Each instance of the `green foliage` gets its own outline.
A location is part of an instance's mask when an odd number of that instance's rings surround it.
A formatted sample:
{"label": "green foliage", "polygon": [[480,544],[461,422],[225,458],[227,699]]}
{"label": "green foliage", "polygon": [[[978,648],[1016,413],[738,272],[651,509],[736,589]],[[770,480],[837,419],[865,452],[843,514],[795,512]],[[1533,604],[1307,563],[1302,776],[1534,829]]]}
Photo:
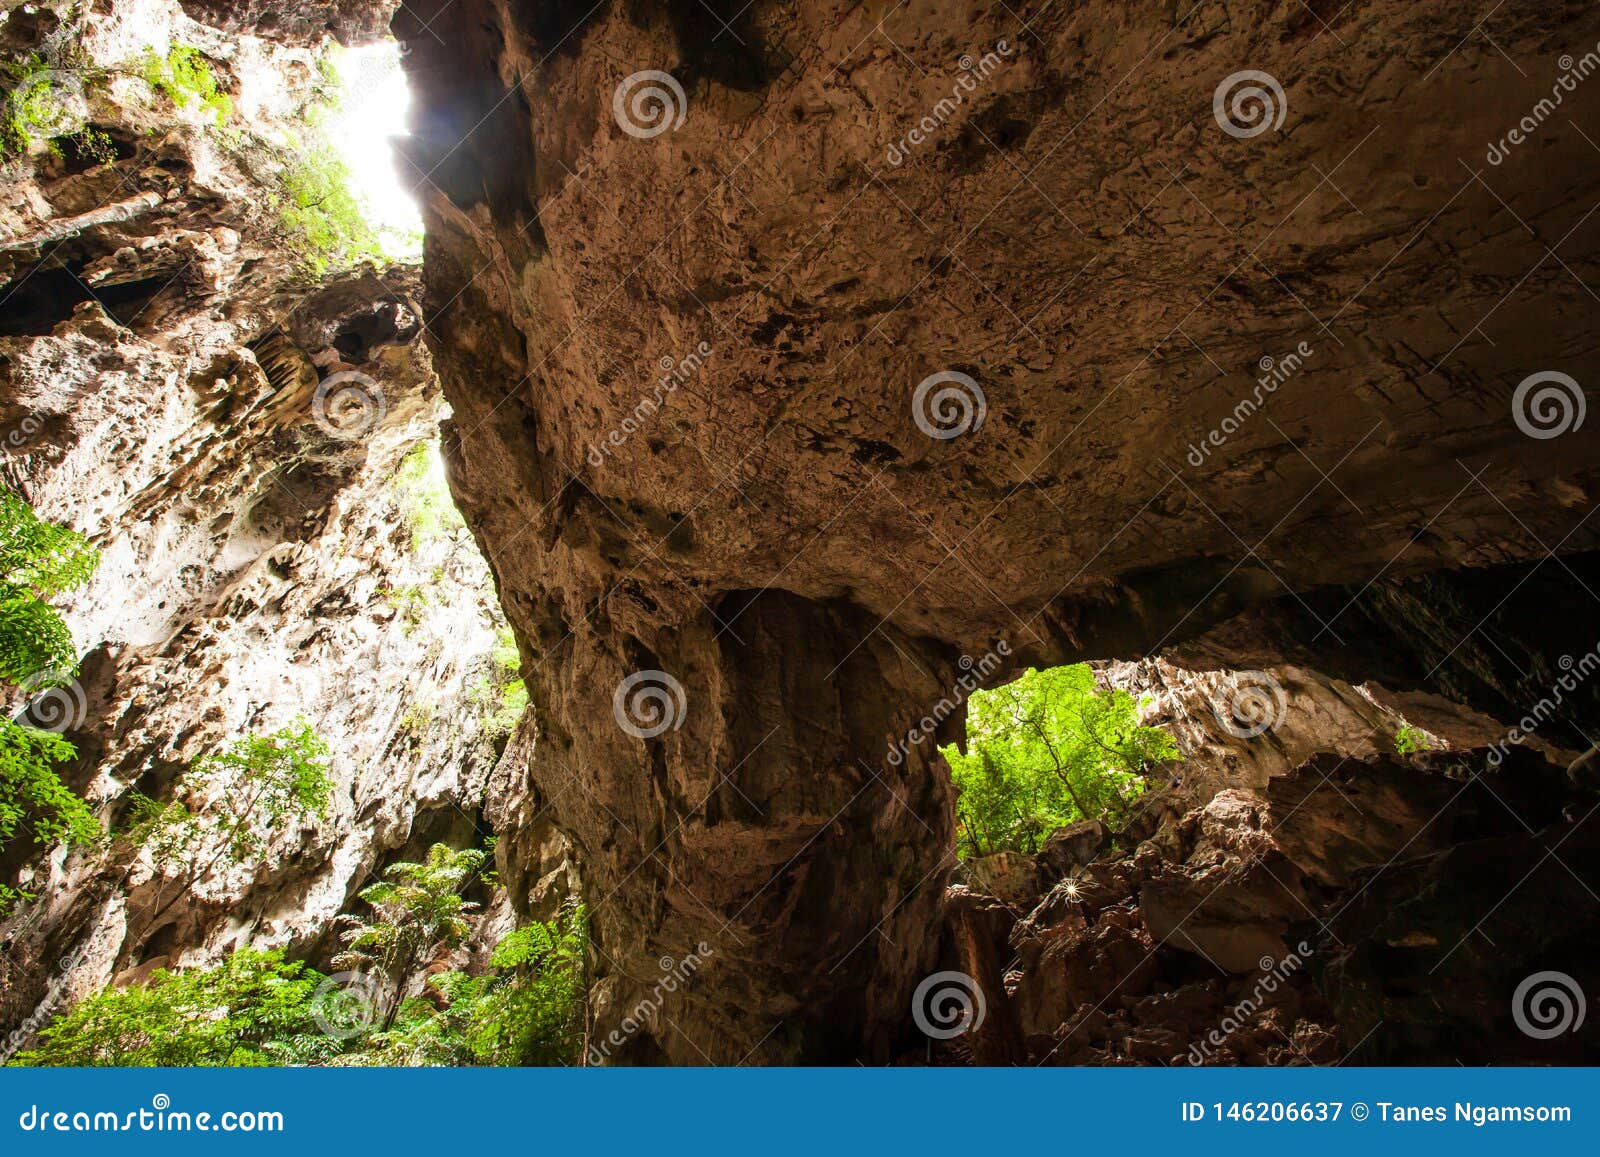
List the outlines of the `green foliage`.
{"label": "green foliage", "polygon": [[196,793],[213,788],[220,801],[216,810],[193,810],[179,798],[163,803],[137,792],[131,793],[128,823],[121,834],[124,839],[147,850],[156,864],[180,868],[180,888],[156,908],[146,922],[151,926],[196,883],[222,862],[244,862],[266,850],[268,833],[279,830],[290,820],[327,816],[333,785],[328,764],[329,748],[310,726],[302,720],[265,736],[249,735],[234,742],[225,752],[201,757],[190,767],[185,783]]}
{"label": "green foliage", "polygon": [[526,686],[520,676],[520,655],[514,635],[509,625],[503,625],[497,630],[495,647],[489,657],[487,672],[474,689],[474,700],[487,704],[491,710],[483,725],[483,734],[491,741],[510,734],[514,730],[530,702]]}
{"label": "green foliage", "polygon": [[446,534],[452,534],[464,525],[448,488],[437,441],[418,443],[404,458],[394,477],[394,496],[403,520],[411,532],[414,547],[418,548]]}
{"label": "green foliage", "polygon": [[[487,975],[445,972],[429,981],[429,997],[407,1000],[396,1016],[374,1028],[329,1021],[329,1001],[338,995],[326,978],[302,964],[285,962],[283,951],[238,950],[216,967],[172,972],[157,969],[144,983],[106,990],[82,1000],[44,1029],[37,1047],[14,1058],[13,1066],[250,1066],[292,1064],[366,1066],[571,1064],[579,1060],[584,1023],[588,929],[584,907],[570,901],[551,923],[534,922],[507,935],[494,950]],[[427,865],[405,865],[404,878],[450,879],[458,869],[481,861],[483,853],[454,853],[435,847]]]}
{"label": "green foliage", "polygon": [[140,61],[140,74],[144,80],[159,91],[181,109],[196,105],[207,112],[218,128],[224,127],[233,109],[229,97],[220,91],[215,77],[205,56],[196,47],[181,44],[172,46],[164,56],[148,48]]}
{"label": "green foliage", "polygon": [[190,768],[189,778],[197,787],[219,781],[223,786],[228,820],[224,845],[228,858],[239,863],[264,851],[267,832],[281,827],[290,818],[326,816],[333,786],[328,764],[329,748],[304,719],[265,736],[248,735],[234,742],[225,752],[203,757]]}
{"label": "green foliage", "polygon": [[328,1049],[315,1024],[315,995],[321,976],[301,964],[284,962],[282,950],[266,951],[239,950],[215,968],[172,972],[157,969],[145,984],[107,989],[83,1000],[41,1032],[39,1046],[14,1058],[12,1065],[55,1066],[253,1066],[300,1062]]}
{"label": "green foliage", "polygon": [[73,118],[68,106],[75,96],[60,84],[62,76],[72,76],[77,84],[100,79],[100,72],[84,64],[79,53],[73,60],[51,63],[35,53],[0,64],[0,75],[5,81],[4,91],[0,93],[0,157],[28,153],[39,140],[47,141],[51,152],[61,155],[61,140],[73,143],[81,155],[93,157],[111,142],[105,134],[89,128],[82,128],[70,133],[59,133]]}
{"label": "green foliage", "polygon": [[307,277],[320,278],[330,272],[352,268],[366,260],[383,258],[379,236],[367,221],[362,203],[351,189],[351,171],[329,143],[314,140],[310,145],[286,156],[279,178],[278,215],[289,247]]}
{"label": "green foliage", "polygon": [[967,723],[968,753],[962,754],[954,744],[941,749],[958,789],[958,853],[965,859],[1005,850],[1035,853],[1051,831],[1083,819],[1100,819],[1114,825],[1123,820],[1144,788],[1143,771],[1151,764],[1181,758],[1175,742],[1163,729],[1139,725],[1140,704],[1124,690],[1099,690],[1087,663],[1039,670],[1030,669],[1011,683],[970,696]]}
{"label": "green foliage", "polygon": [[41,519],[21,497],[0,484],[0,678],[17,684],[45,672],[61,673],[56,682],[64,682],[76,668],[76,654],[71,635],[62,618],[47,601],[88,581],[98,562],[98,554],[81,534]]}
{"label": "green foliage", "polygon": [[[47,846],[58,841],[83,844],[97,843],[102,834],[101,827],[86,803],[67,788],[51,765],[66,762],[76,754],[72,745],[55,733],[35,730],[9,720],[0,720],[0,848],[8,847],[20,829],[26,828],[36,845]],[[0,883],[0,917],[6,915],[17,900],[32,900],[33,894]]]}
{"label": "green foliage", "polygon": [[407,1001],[390,1029],[376,1034],[358,1063],[378,1065],[547,1065],[575,1063],[582,1042],[588,935],[586,912],[580,904],[568,903],[551,923],[533,922],[508,934],[493,951],[490,975],[476,977],[449,971],[429,980],[438,1001],[415,999]]}
{"label": "green foliage", "polygon": [[485,862],[487,853],[479,849],[454,851],[443,844],[434,844],[422,862],[398,862],[385,871],[386,880],[365,887],[358,895],[373,909],[370,918],[344,917],[347,929],[340,935],[346,949],[334,958],[335,967],[373,969],[385,976],[397,998],[385,1011],[384,1028],[391,1026],[398,1011],[398,994],[404,994],[418,968],[438,949],[457,947],[471,931],[467,916],[479,906],[463,899],[461,894]]}
{"label": "green foliage", "polygon": [[[0,679],[29,693],[68,683],[78,664],[69,628],[47,600],[87,582],[99,558],[81,534],[41,519],[22,498],[0,484]],[[74,758],[75,748],[58,734],[33,729],[13,720],[0,720],[0,851],[9,848],[20,829],[27,828],[34,842],[43,847],[58,841],[91,843],[102,833],[87,805],[67,788],[53,767]],[[33,897],[9,885],[0,884],[0,915],[7,913],[17,900]]]}
{"label": "green foliage", "polygon": [[1432,745],[1426,732],[1407,724],[1401,727],[1394,736],[1394,743],[1397,754],[1406,756],[1431,750]]}

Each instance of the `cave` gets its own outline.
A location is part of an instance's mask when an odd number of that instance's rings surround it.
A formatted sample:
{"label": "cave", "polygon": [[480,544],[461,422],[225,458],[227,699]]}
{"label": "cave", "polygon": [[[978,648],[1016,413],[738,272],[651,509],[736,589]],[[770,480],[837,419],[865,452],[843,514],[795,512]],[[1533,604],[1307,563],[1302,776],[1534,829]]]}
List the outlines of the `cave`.
{"label": "cave", "polygon": [[[1594,164],[1600,13],[1592,5],[1284,4],[868,8],[672,0],[592,5],[485,0],[110,4],[0,18],[0,50],[16,61],[74,46],[83,120],[112,134],[103,156],[8,140],[0,248],[0,480],[8,496],[94,547],[96,565],[43,593],[83,660],[5,677],[8,708],[77,745],[63,782],[108,840],[17,839],[0,846],[0,1030],[37,1029],[83,994],[149,984],[157,963],[199,974],[255,950],[334,978],[358,1005],[379,976],[386,1017],[448,1018],[455,992],[504,992],[543,975],[519,950],[540,936],[573,992],[560,1049],[428,1062],[605,1065],[1578,1065],[1600,1060],[1596,1023],[1529,1024],[1551,986],[1581,1010],[1600,930],[1600,434],[1586,413],[1600,318],[1600,168]],[[450,909],[399,963],[362,950],[361,929],[396,918],[409,887]],[[364,1027],[326,1034],[308,1062],[375,1063]],[[252,784],[290,769],[267,820],[214,777]],[[164,39],[138,69],[117,54],[154,19]],[[1071,680],[1071,712],[1030,716],[1053,680]],[[130,79],[178,59],[192,93]]]}

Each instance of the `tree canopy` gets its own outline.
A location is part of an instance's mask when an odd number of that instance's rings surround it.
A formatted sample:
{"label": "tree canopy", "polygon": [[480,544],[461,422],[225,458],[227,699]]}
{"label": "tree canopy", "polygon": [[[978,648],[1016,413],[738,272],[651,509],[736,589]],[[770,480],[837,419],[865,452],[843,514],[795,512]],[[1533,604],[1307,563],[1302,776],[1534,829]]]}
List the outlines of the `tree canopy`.
{"label": "tree canopy", "polygon": [[968,704],[966,754],[953,745],[941,749],[960,794],[957,805],[959,854],[967,859],[1006,850],[1035,853],[1053,830],[1086,819],[1100,819],[1114,826],[1125,819],[1145,787],[1143,772],[1153,764],[1182,757],[1168,732],[1139,723],[1141,704],[1123,689],[1099,689],[1088,663],[1027,671],[1011,683],[974,693]]}

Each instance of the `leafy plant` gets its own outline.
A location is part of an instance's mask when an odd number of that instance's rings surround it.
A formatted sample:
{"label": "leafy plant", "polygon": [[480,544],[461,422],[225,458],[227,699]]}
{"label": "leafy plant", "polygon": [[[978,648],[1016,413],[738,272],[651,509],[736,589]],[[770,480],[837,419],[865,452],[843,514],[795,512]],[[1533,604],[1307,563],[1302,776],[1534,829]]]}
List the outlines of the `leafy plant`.
{"label": "leafy plant", "polygon": [[582,905],[570,901],[551,923],[533,922],[503,937],[491,958],[492,973],[476,977],[456,971],[442,973],[428,982],[437,1000],[417,999],[405,1001],[392,1027],[373,1036],[370,1046],[358,1057],[345,1057],[342,1063],[407,1066],[462,1064],[513,1065],[573,1064],[581,1052],[588,938],[587,916]]}
{"label": "leafy plant", "polygon": [[76,85],[101,79],[101,72],[88,65],[79,52],[68,60],[51,62],[36,53],[4,62],[0,69],[5,81],[5,90],[0,96],[0,156],[26,154],[43,138],[53,154],[61,155],[60,140],[74,143],[81,155],[93,156],[110,143],[105,134],[89,128],[79,128],[70,132],[63,131],[74,118],[69,105],[78,97],[60,82],[69,75]]}
{"label": "leafy plant", "polygon": [[1406,756],[1431,750],[1432,744],[1426,732],[1407,724],[1397,731],[1394,737],[1394,743],[1397,754]]}
{"label": "leafy plant", "polygon": [[264,851],[268,833],[281,827],[288,821],[327,816],[333,785],[328,763],[330,749],[304,720],[264,736],[248,735],[232,743],[225,752],[202,757],[190,767],[185,783],[195,795],[213,789],[221,799],[217,811],[194,811],[179,799],[164,803],[133,792],[127,838],[147,849],[158,864],[182,866],[179,891],[159,906],[149,920],[151,926],[198,881],[223,862],[241,863]]}
{"label": "leafy plant", "polygon": [[76,654],[69,628],[48,601],[87,582],[98,563],[98,554],[82,535],[68,528],[40,519],[22,497],[0,484],[0,679],[19,684],[43,672],[59,673],[58,682],[65,682],[76,669]]}
{"label": "leafy plant", "polygon": [[224,127],[232,111],[231,100],[220,89],[207,59],[199,49],[189,45],[173,45],[164,56],[153,49],[147,49],[140,61],[140,76],[181,109],[197,104],[207,112],[218,128]]}
{"label": "leafy plant", "polygon": [[414,547],[418,548],[444,535],[453,533],[465,525],[451,496],[443,471],[437,441],[418,443],[404,458],[394,477],[395,498],[403,519],[411,533]]}
{"label": "leafy plant", "polygon": [[82,1000],[41,1032],[38,1046],[13,1058],[12,1065],[55,1066],[247,1066],[301,1062],[328,1051],[327,1040],[318,1034],[315,996],[322,977],[302,964],[285,962],[282,950],[255,951],[242,948],[215,968],[180,971],[155,970],[146,983],[108,989]]}
{"label": "leafy plant", "polygon": [[334,967],[374,969],[386,978],[393,995],[383,1011],[382,1029],[391,1028],[400,1010],[401,1001],[420,967],[438,950],[459,947],[471,930],[467,916],[479,906],[463,899],[461,893],[485,862],[486,854],[482,849],[453,850],[443,844],[434,844],[422,862],[399,862],[385,871],[386,879],[365,888],[358,895],[373,909],[370,918],[343,917],[348,926],[341,936],[346,949],[334,958]]}
{"label": "leafy plant", "polygon": [[331,271],[351,268],[365,260],[383,258],[379,236],[367,220],[362,203],[351,188],[352,173],[328,142],[315,141],[285,157],[279,177],[278,214],[287,244],[307,277],[319,278]]}
{"label": "leafy plant", "polygon": [[1100,690],[1087,663],[1039,670],[1031,669],[1012,682],[994,689],[974,692],[968,705],[966,754],[953,745],[941,749],[958,790],[958,853],[966,859],[1006,850],[1035,853],[1051,831],[1079,820],[1100,819],[1114,825],[1124,819],[1144,787],[1143,772],[1150,764],[1181,758],[1175,742],[1164,730],[1139,724],[1140,704],[1124,690]]}
{"label": "leafy plant", "polygon": [[520,655],[514,635],[509,625],[503,625],[497,630],[495,646],[489,657],[487,672],[474,689],[474,699],[490,706],[490,712],[483,725],[483,734],[491,741],[512,733],[530,702],[526,686],[520,675]]}
{"label": "leafy plant", "polygon": [[[78,665],[69,628],[49,600],[88,581],[98,562],[98,555],[83,536],[65,527],[41,519],[19,495],[0,485],[0,679],[29,693],[68,684]],[[0,719],[0,851],[10,847],[18,832],[26,826],[36,844],[44,846],[60,841],[87,843],[97,840],[102,832],[86,803],[65,786],[54,767],[75,757],[73,745],[56,733],[38,730],[13,719]],[[31,893],[0,883],[0,916],[21,899],[32,899]]]}

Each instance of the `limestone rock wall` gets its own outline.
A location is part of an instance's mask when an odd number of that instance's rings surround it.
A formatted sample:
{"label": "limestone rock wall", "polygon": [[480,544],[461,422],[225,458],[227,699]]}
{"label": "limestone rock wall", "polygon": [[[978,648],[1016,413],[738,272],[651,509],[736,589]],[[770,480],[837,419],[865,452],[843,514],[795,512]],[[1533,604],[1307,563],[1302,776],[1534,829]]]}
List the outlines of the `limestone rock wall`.
{"label": "limestone rock wall", "polygon": [[[928,898],[949,868],[948,786],[928,743],[893,765],[887,748],[1002,640],[1016,662],[1139,657],[1269,601],[1308,606],[1307,593],[1593,549],[1596,426],[1536,439],[1518,424],[1518,385],[1539,371],[1581,376],[1594,350],[1594,146],[1557,117],[1502,168],[1479,160],[1600,36],[1592,5],[1505,5],[1478,37],[1483,12],[1458,0],[1356,2],[1336,11],[1294,2],[1002,6],[651,2],[586,5],[451,0],[452,37],[427,34],[445,0],[423,0],[395,16],[418,106],[411,151],[426,209],[429,336],[451,406],[453,482],[521,641],[546,750],[531,774],[594,874],[596,935],[618,1009],[651,984],[659,959],[708,942],[716,961],[629,1045],[636,1060],[883,1060],[907,1034],[906,996],[927,967]],[[619,686],[652,672],[672,719],[646,738],[612,714]],[[1331,652],[1343,612],[1338,602],[1300,628],[1301,641]],[[1252,73],[1270,76],[1253,124],[1231,99]],[[1593,119],[1600,86],[1565,91],[1565,115]]]}

